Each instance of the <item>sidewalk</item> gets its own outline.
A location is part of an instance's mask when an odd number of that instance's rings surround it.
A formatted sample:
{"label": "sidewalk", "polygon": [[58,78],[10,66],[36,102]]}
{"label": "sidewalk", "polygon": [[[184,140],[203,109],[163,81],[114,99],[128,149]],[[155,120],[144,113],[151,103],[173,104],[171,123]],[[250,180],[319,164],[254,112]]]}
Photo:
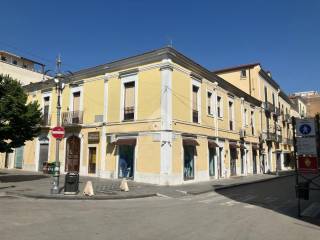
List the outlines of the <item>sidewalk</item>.
{"label": "sidewalk", "polygon": [[[120,191],[120,180],[114,180],[91,177],[80,177],[79,191],[80,189],[79,195],[64,195],[63,192],[64,180],[65,176],[61,174],[60,183],[61,194],[51,195],[50,191],[52,179],[51,175],[45,175],[40,173],[18,170],[14,170],[0,169],[0,199],[3,197],[17,196],[48,199],[70,199],[74,200],[93,199],[97,200],[118,199],[140,198],[156,196],[164,196],[176,198],[182,197],[186,195],[195,195],[237,186],[246,184],[250,184],[275,179],[292,175],[294,171],[281,172],[278,176],[274,174],[254,175],[243,177],[236,177],[228,179],[221,179],[198,183],[185,184],[176,186],[161,186],[149,184],[139,183],[132,181],[128,181],[130,192],[124,192]],[[95,196],[89,197],[82,195],[82,191],[87,181],[92,181],[94,189]]]}

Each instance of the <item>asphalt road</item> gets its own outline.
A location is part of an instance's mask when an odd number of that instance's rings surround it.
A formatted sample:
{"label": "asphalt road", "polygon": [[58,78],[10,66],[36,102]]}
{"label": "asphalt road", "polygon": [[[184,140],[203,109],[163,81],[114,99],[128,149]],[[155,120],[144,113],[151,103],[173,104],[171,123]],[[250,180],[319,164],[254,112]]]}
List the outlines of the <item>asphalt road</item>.
{"label": "asphalt road", "polygon": [[118,200],[90,201],[80,200],[73,201],[63,200],[37,200],[33,199],[0,197],[0,240],[6,240],[21,239],[25,240],[34,239],[159,239],[245,239],[280,239],[315,240],[320,238],[320,224],[319,220],[320,208],[320,199],[318,194],[313,194],[310,199],[317,200],[304,203],[304,213],[309,216],[302,219],[296,219],[296,200],[294,196],[294,177],[287,177],[262,183],[253,184],[195,196],[186,196],[181,198],[159,197],[131,200]]}

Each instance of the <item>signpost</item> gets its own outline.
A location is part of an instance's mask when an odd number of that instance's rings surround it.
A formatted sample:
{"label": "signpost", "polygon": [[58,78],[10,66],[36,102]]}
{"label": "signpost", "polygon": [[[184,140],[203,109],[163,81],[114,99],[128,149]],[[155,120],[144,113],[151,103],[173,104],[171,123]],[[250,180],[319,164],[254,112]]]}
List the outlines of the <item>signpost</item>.
{"label": "signpost", "polygon": [[[301,217],[301,206],[300,199],[309,200],[309,190],[320,190],[320,185],[314,181],[319,177],[319,164],[320,150],[318,146],[320,142],[319,115],[314,118],[302,119],[297,119],[292,116],[292,123],[294,146],[295,167],[296,171],[296,195],[298,199],[298,216]],[[311,184],[316,187],[310,187]],[[302,178],[305,181],[301,181]]]}
{"label": "signpost", "polygon": [[60,126],[57,126],[53,128],[52,131],[52,136],[57,139],[62,139],[64,137],[65,133],[65,132],[64,128]]}

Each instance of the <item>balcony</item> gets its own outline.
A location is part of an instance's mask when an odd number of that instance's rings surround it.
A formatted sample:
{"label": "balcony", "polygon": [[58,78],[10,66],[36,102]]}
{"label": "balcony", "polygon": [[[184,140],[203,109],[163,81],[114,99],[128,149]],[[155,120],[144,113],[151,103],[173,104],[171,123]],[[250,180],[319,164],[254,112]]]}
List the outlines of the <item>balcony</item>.
{"label": "balcony", "polygon": [[267,132],[264,132],[263,134],[262,132],[260,137],[262,140],[269,141],[277,142],[278,138],[279,134],[278,136],[276,133]]}
{"label": "balcony", "polygon": [[124,116],[123,120],[126,121],[130,121],[134,120],[134,111],[135,111],[134,107],[125,107],[124,110]]}
{"label": "balcony", "polygon": [[280,108],[276,107],[274,109],[274,117],[276,117],[276,118],[280,116],[281,112],[280,114]]}
{"label": "balcony", "polygon": [[288,123],[291,123],[291,118],[290,113],[289,115],[288,113],[284,115],[284,121]]}
{"label": "balcony", "polygon": [[41,116],[41,120],[40,125],[44,127],[45,126],[50,126],[51,124],[51,115],[47,113],[44,113],[42,117]]}
{"label": "balcony", "polygon": [[66,126],[69,125],[75,125],[82,124],[83,122],[83,111],[71,111],[67,112],[63,112],[62,115],[62,125]]}
{"label": "balcony", "polygon": [[264,106],[265,112],[270,113],[274,113],[275,111],[275,106],[272,104],[268,102],[264,102]]}

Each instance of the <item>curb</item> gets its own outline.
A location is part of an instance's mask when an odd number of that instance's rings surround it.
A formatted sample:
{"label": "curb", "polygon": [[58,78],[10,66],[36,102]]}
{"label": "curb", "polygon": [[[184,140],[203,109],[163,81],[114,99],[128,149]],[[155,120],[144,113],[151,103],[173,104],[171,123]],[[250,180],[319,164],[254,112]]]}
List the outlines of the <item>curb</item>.
{"label": "curb", "polygon": [[110,196],[96,195],[89,197],[90,196],[86,196],[78,195],[80,196],[74,195],[53,195],[33,194],[22,194],[18,193],[6,192],[7,196],[16,196],[29,198],[38,199],[60,200],[118,200],[131,199],[135,199],[151,197],[157,196],[157,194],[156,193],[146,194],[135,195],[123,196]]}
{"label": "curb", "polygon": [[290,174],[281,176],[276,176],[272,178],[262,179],[257,180],[253,181],[240,183],[236,183],[228,185],[218,187],[214,187],[211,189],[209,189],[201,191],[197,191],[191,192],[193,191],[187,192],[187,194],[192,195],[198,195],[214,191],[218,191],[223,190],[240,186],[243,186],[257,183],[261,183],[263,182],[275,180],[281,178],[289,177],[295,175],[295,173]]}

